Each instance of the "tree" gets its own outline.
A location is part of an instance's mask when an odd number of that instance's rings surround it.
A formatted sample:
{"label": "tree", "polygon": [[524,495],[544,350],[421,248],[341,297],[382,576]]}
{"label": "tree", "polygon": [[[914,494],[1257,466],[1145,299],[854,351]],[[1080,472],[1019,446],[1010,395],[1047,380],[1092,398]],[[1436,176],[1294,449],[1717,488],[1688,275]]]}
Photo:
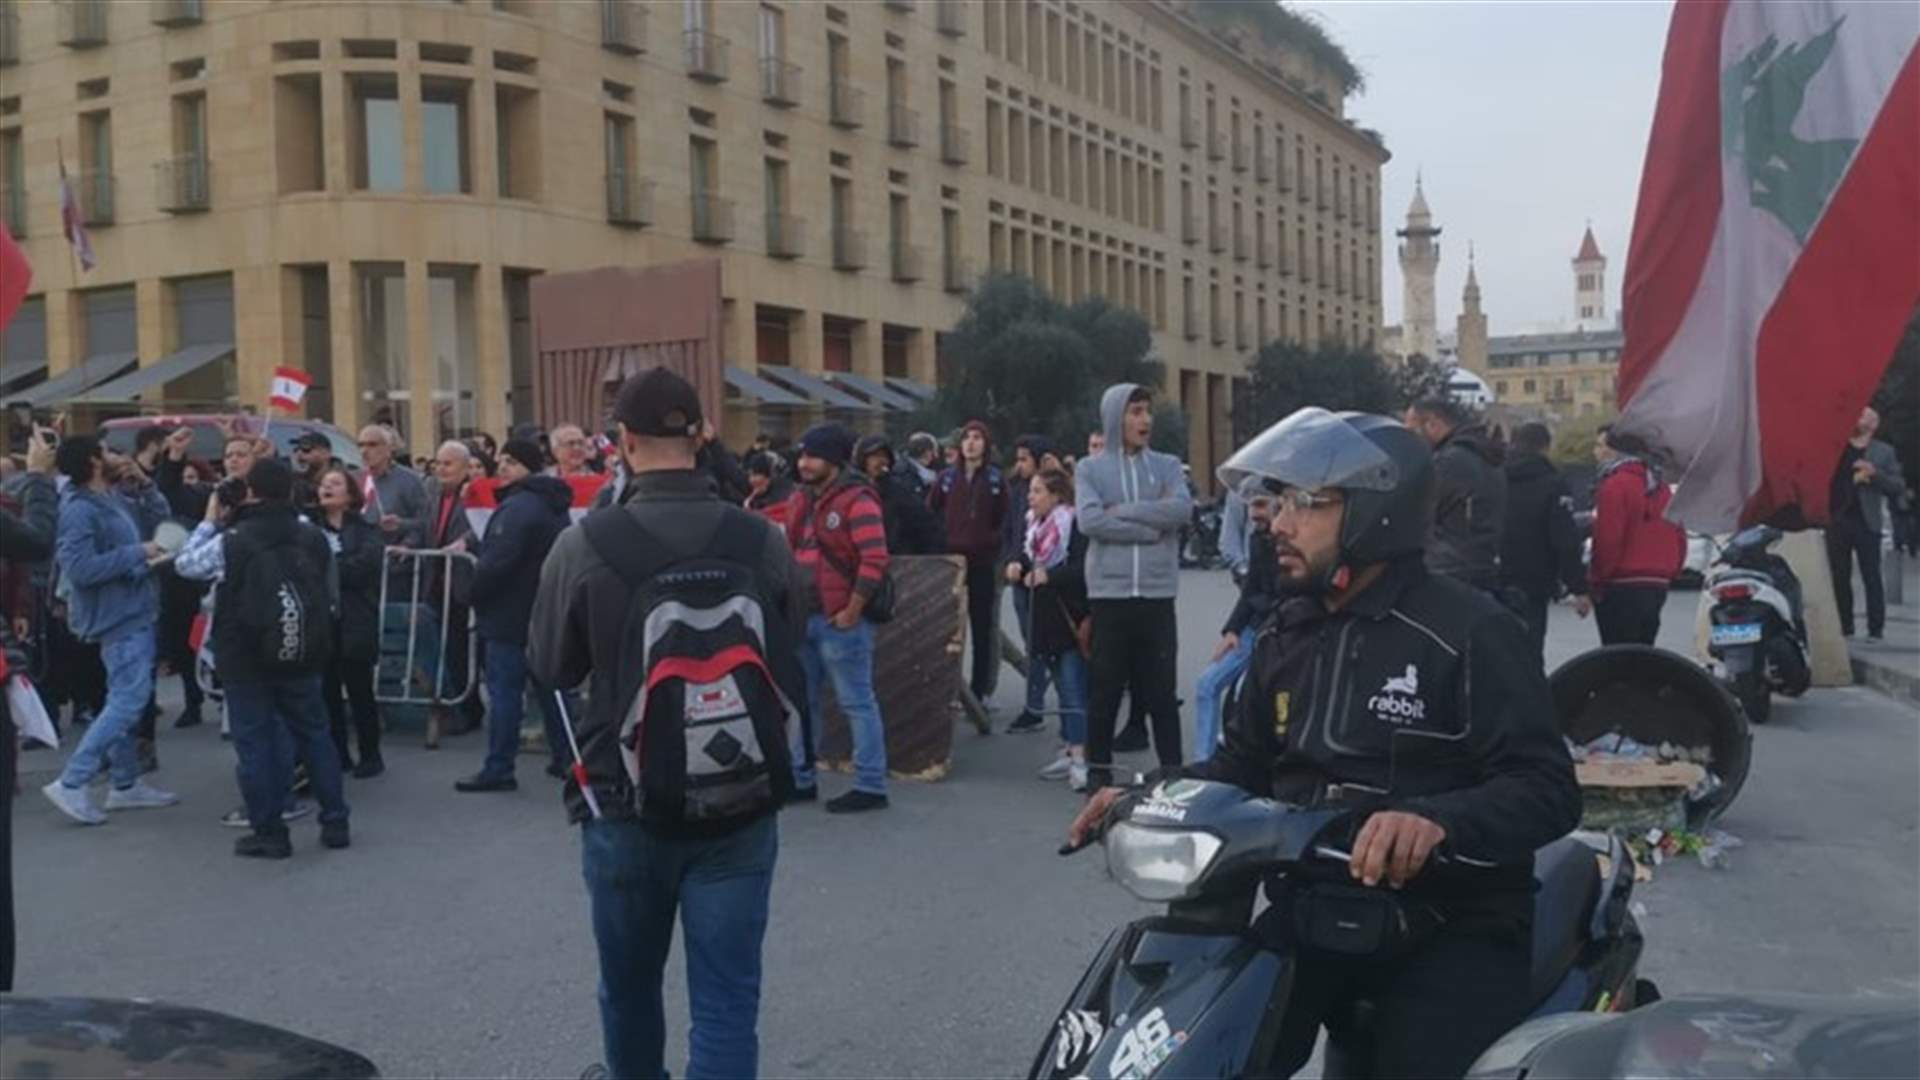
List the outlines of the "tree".
{"label": "tree", "polygon": [[934,399],[913,417],[916,427],[941,432],[978,418],[989,427],[997,446],[1009,446],[1020,434],[1043,433],[1069,449],[1081,446],[1087,432],[1099,428],[1098,396],[1109,384],[1126,381],[1157,388],[1165,368],[1151,356],[1151,329],[1141,316],[1094,297],[1066,308],[1053,300],[1030,277],[998,273],[985,279],[970,296],[966,312],[946,339],[942,382]]}
{"label": "tree", "polygon": [[1434,361],[1421,354],[1415,354],[1391,372],[1395,384],[1397,404],[1402,408],[1423,398],[1449,395],[1456,368],[1456,364]]}
{"label": "tree", "polygon": [[1233,413],[1236,441],[1244,443],[1269,426],[1302,407],[1317,406],[1329,409],[1392,413],[1401,402],[1402,390],[1382,359],[1374,351],[1329,343],[1313,349],[1294,343],[1275,341],[1263,347],[1252,360],[1247,391],[1236,396]]}
{"label": "tree", "polygon": [[1882,419],[1878,437],[1894,447],[1910,487],[1920,487],[1920,309],[1916,309],[1891,359],[1872,402]]}

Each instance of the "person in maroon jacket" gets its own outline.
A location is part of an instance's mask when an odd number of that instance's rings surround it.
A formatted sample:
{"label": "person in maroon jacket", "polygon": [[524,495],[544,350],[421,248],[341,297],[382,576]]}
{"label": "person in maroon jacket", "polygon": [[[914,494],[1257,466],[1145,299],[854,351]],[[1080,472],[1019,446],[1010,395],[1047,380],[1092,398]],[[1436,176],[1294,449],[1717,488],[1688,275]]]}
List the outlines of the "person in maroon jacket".
{"label": "person in maroon jacket", "polygon": [[1602,428],[1593,451],[1601,469],[1595,497],[1589,581],[1602,645],[1621,643],[1654,644],[1670,583],[1685,561],[1685,532],[1663,517],[1672,493],[1645,461],[1648,446],[1638,437],[1613,430],[1610,425]]}
{"label": "person in maroon jacket", "polygon": [[[821,717],[821,689],[829,680],[853,739],[854,789],[826,803],[829,813],[852,813],[887,807],[885,732],[872,680],[874,627],[863,615],[867,604],[881,584],[889,562],[881,506],[868,479],[849,465],[855,441],[851,432],[838,424],[821,424],[801,436],[797,467],[803,486],[793,495],[786,521],[788,539],[803,576],[810,581],[805,638],[800,654],[811,704],[806,717]],[[793,760],[796,801],[817,798],[817,780],[810,733],[796,730]]]}
{"label": "person in maroon jacket", "polygon": [[985,423],[973,419],[962,428],[960,462],[941,473],[929,497],[933,509],[944,517],[949,553],[966,556],[968,609],[973,655],[970,687],[975,698],[984,703],[995,688],[999,657],[997,577],[1007,499],[1005,481],[999,469],[990,461],[991,437]]}

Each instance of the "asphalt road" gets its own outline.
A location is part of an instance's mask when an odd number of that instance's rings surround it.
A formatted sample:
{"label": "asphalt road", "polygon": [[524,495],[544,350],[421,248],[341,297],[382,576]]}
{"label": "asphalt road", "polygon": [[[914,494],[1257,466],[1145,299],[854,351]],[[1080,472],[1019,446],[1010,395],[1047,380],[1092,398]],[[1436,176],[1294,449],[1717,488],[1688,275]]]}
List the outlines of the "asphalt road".
{"label": "asphalt road", "polygon": [[[478,736],[451,739],[439,752],[395,744],[386,777],[350,784],[355,834],[350,851],[321,850],[311,820],[295,828],[296,858],[271,865],[235,860],[218,815],[237,803],[228,748],[209,727],[162,734],[160,781],[186,796],[181,807],[119,815],[105,828],[83,829],[59,817],[33,790],[53,774],[55,754],[26,754],[15,826],[21,992],[151,997],[227,1010],[349,1046],[373,1058],[388,1076],[574,1076],[600,1058],[595,965],[575,841],[553,789],[529,766],[516,795],[455,795],[450,784],[483,756]],[[1066,860],[1053,853],[1075,801],[1065,787],[1033,778],[1052,748],[1047,736],[982,736],[956,731],[953,775],[938,784],[898,783],[888,812],[840,820],[811,806],[783,815],[762,1020],[762,1073],[771,1076],[978,1076],[1023,1074],[1054,1011],[1110,928],[1146,909],[1105,879],[1097,854]],[[1643,969],[1669,992],[1747,989],[1920,996],[1920,853],[1920,712],[1864,690],[1841,689],[1776,704],[1773,723],[1758,732],[1751,780],[1722,824],[1747,842],[1724,872],[1672,863],[1639,892],[1649,951]],[[1191,690],[1230,599],[1225,575],[1188,573],[1182,583],[1183,686]],[[1549,648],[1554,664],[1596,643],[1593,626],[1561,608]],[[684,1068],[684,989],[677,955],[669,974],[671,1067]],[[1686,646],[1694,594],[1675,595],[1662,643]],[[1003,722],[1016,710],[1021,681],[1008,671],[996,701]]]}

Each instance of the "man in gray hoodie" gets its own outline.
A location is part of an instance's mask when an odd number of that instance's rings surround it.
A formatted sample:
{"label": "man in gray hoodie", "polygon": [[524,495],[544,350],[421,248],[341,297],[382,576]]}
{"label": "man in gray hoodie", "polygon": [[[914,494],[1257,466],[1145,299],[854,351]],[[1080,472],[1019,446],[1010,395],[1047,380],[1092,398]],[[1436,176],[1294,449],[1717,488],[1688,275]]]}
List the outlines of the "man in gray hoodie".
{"label": "man in gray hoodie", "polygon": [[1175,691],[1177,628],[1174,600],[1178,582],[1177,546],[1179,530],[1191,521],[1192,500],[1179,459],[1150,449],[1153,401],[1150,388],[1121,382],[1103,392],[1100,411],[1105,439],[1102,451],[1083,460],[1075,470],[1076,527],[1090,538],[1085,568],[1093,627],[1087,752],[1092,790],[1108,781],[1115,721],[1121,694],[1130,685],[1150,716],[1156,753],[1162,766],[1181,764],[1179,715]]}

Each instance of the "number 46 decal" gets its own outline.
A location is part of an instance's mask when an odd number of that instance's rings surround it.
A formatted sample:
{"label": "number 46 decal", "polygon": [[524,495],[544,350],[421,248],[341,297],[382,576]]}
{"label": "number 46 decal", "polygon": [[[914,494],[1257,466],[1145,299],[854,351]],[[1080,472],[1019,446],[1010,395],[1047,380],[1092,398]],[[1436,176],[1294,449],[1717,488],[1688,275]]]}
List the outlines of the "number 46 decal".
{"label": "number 46 decal", "polygon": [[1156,1006],[1122,1037],[1108,1066],[1109,1074],[1117,1080],[1143,1080],[1168,1059],[1186,1039],[1186,1033],[1171,1031],[1162,1008]]}

